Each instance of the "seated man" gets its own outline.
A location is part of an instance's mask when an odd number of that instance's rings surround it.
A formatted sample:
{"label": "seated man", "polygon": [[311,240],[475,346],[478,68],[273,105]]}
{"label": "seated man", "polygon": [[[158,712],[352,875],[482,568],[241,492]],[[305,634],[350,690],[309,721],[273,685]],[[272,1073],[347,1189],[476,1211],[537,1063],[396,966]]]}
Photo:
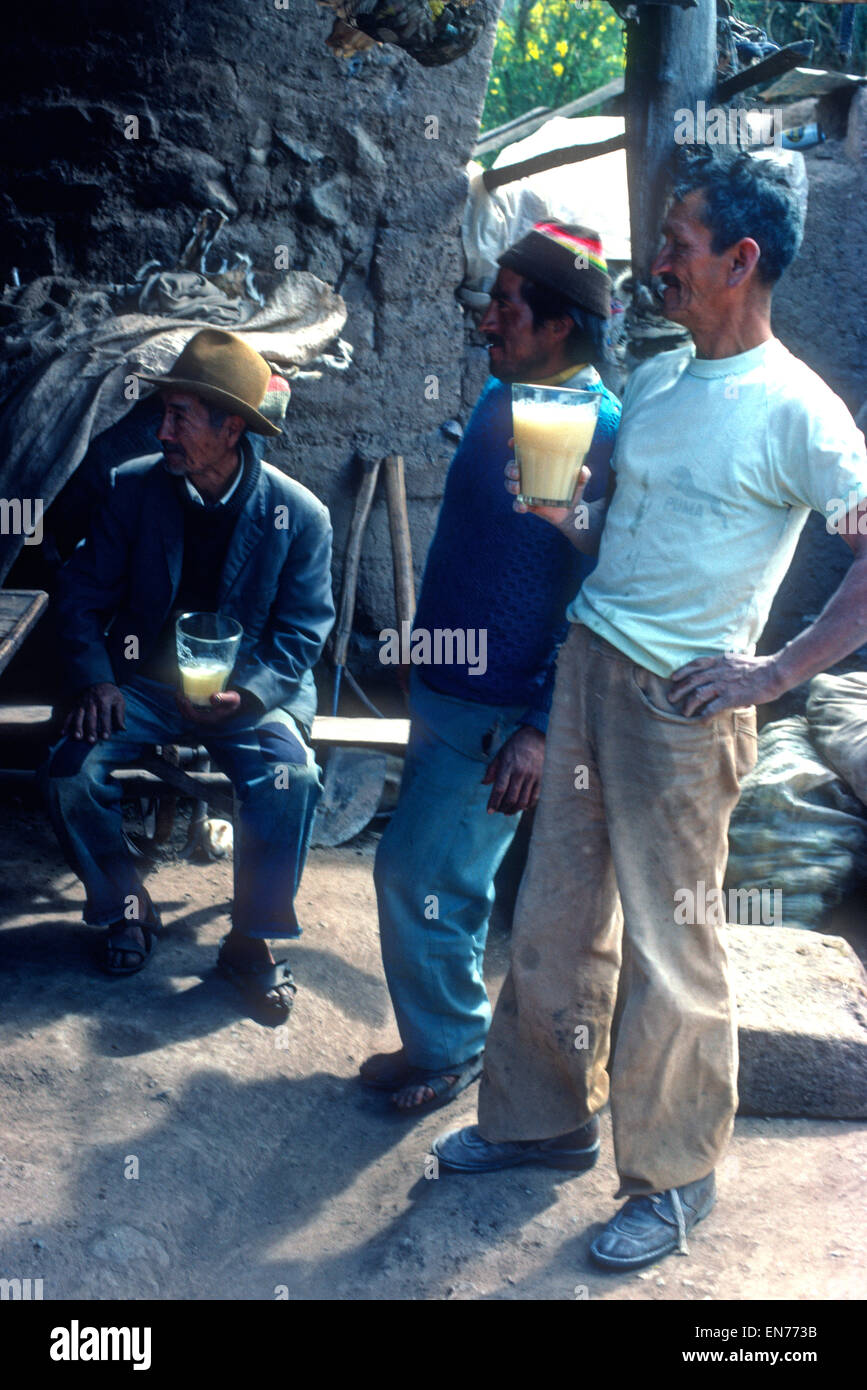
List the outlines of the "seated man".
{"label": "seated man", "polygon": [[[208,328],[193,336],[167,377],[150,379],[162,389],[163,419],[158,434],[164,451],[123,464],[112,472],[110,493],[87,538],[61,571],[57,603],[62,665],[73,700],[61,740],[43,770],[50,813],[64,852],[86,886],[85,922],[105,928],[102,963],[109,975],[131,975],[145,966],[160,926],[159,915],[142,886],[122,831],[120,788],[109,777],[114,766],[138,757],[146,745],[177,742],[203,745],[231,780],[238,799],[232,928],[220,952],[219,965],[269,1016],[286,1017],[295,992],[290,971],[272,957],[266,938],[299,935],[293,902],[303,868],[321,782],[308,739],[317,700],[312,671],[334,619],[330,577],[331,530],[327,510],[308,490],[257,458],[245,433],[280,434],[259,411],[271,373],[266,361],[237,335]],[[174,624],[179,613],[215,611],[239,621],[244,632],[227,688],[201,709],[179,694]]]}
{"label": "seated man", "polygon": [[478,1075],[491,1012],[481,971],[496,873],[517,829],[517,814],[534,805],[538,797],[557,647],[566,633],[565,611],[593,564],[541,520],[515,517],[503,485],[503,469],[512,452],[511,382],[556,385],[601,393],[600,413],[587,461],[592,473],[586,499],[603,498],[620,408],[592,365],[602,356],[611,287],[598,237],[583,227],[540,223],[504,254],[481,329],[488,337],[492,378],[479,399],[448,474],[437,530],[430,549],[415,619],[415,634],[462,631],[475,640],[478,661],[415,667],[410,686],[411,736],[398,806],[378,849],[375,868],[383,960],[403,1049],[369,1059],[360,1070],[363,1083],[392,1092],[397,1109],[414,1114],[451,1100]]}

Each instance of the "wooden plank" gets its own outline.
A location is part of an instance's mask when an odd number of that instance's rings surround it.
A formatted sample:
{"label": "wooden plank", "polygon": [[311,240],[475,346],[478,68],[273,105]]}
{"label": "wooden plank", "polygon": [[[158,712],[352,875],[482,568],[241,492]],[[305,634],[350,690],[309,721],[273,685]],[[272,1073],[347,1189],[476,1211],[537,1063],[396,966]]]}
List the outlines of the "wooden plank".
{"label": "wooden plank", "polygon": [[[526,112],[484,132],[480,133],[477,144],[474,148],[473,155],[477,153],[480,144],[484,141],[494,141],[502,136],[506,144],[512,137],[512,132],[517,129],[522,128],[536,118],[549,119],[553,113],[552,108],[545,106],[537,106]],[[491,148],[498,148],[495,144]]]}
{"label": "wooden plank", "polygon": [[785,99],[793,101],[812,96],[819,96],[839,89],[843,87],[863,85],[867,80],[864,76],[853,74],[798,66],[783,76],[761,94],[761,100],[768,101]]}
{"label": "wooden plank", "polygon": [[356,602],[357,581],[364,536],[375,492],[381,460],[365,461],[352,517],[344,559],[342,582],[342,593],[337,622],[333,637],[333,651],[335,666],[345,666]]}
{"label": "wooden plank", "polygon": [[13,727],[31,728],[50,723],[54,714],[54,708],[49,705],[31,705],[2,702],[0,706],[0,727],[7,730]]}
{"label": "wooden plank", "polygon": [[778,77],[799,66],[803,60],[811,56],[814,45],[812,40],[801,40],[786,46],[762,60],[728,77],[718,84],[716,92],[716,100],[723,103],[740,92]]}
{"label": "wooden plank", "polygon": [[639,21],[627,21],[626,100],[627,171],[629,195],[633,274],[639,286],[630,311],[630,327],[634,327],[654,302],[650,290],[650,268],[658,251],[661,222],[668,191],[666,164],[674,149],[674,113],[680,109],[695,109],[699,99],[711,103],[716,85],[716,0],[701,0],[696,8],[684,11],[668,7],[642,6]]}
{"label": "wooden plank", "polygon": [[482,181],[488,191],[520,179],[555,168],[574,164],[626,148],[626,135],[622,134],[606,140],[566,148],[541,154],[515,164],[485,171]]}
{"label": "wooden plank", "polygon": [[311,743],[324,745],[365,746],[403,750],[408,742],[410,723],[409,719],[380,719],[373,717],[317,716],[313,721]]}
{"label": "wooden plank", "polygon": [[[406,718],[382,719],[372,717],[316,716],[313,722],[311,743],[321,746],[363,746],[400,751],[404,750],[409,739],[410,720]],[[0,703],[0,731],[7,733],[15,731],[36,733],[51,723],[56,711],[51,705],[29,705],[18,703]]]}
{"label": "wooden plank", "polygon": [[545,110],[538,114],[528,113],[526,117],[516,119],[481,135],[472,152],[472,157],[476,158],[528,137],[554,117],[574,117],[622,94],[624,90],[624,79],[620,77],[558,108]]}
{"label": "wooden plank", "polygon": [[48,601],[48,593],[37,590],[0,590],[0,672],[4,669],[37,621]]}
{"label": "wooden plank", "polygon": [[396,615],[399,628],[404,621],[411,623],[415,608],[415,592],[410,529],[408,516],[403,456],[391,455],[384,460],[384,474],[392,551]]}

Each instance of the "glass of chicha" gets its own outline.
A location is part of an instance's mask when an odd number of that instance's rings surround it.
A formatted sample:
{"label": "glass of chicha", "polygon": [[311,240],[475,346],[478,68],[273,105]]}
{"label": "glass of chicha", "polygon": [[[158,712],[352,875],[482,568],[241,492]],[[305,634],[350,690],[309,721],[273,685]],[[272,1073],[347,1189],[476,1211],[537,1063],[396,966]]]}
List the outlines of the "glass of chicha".
{"label": "glass of chicha", "polygon": [[231,674],[243,632],[241,624],[229,617],[217,613],[198,612],[181,614],[176,621],[176,637],[177,657],[183,692],[194,706],[209,707],[211,696],[224,690]]}
{"label": "glass of chicha", "polygon": [[571,507],[580,472],[594,435],[601,401],[600,392],[514,383],[511,388],[514,443],[520,478],[518,500],[528,506]]}

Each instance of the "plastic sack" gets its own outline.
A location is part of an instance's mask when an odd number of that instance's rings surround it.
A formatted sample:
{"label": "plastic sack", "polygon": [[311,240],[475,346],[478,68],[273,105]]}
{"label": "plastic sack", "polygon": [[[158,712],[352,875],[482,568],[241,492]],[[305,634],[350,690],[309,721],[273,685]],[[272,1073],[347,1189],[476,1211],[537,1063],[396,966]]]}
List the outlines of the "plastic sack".
{"label": "plastic sack", "polygon": [[765,726],[758,738],[758,756],[755,768],[743,781],[741,795],[730,822],[726,888],[782,890],[782,925],[810,930],[818,930],[826,913],[841,900],[861,876],[867,875],[867,811],[855,795],[822,759],[810,740],[808,720],[797,716]]}
{"label": "plastic sack", "polygon": [[844,675],[819,675],[811,681],[806,713],[813,744],[829,766],[837,773],[867,808],[867,672],[854,672]]}

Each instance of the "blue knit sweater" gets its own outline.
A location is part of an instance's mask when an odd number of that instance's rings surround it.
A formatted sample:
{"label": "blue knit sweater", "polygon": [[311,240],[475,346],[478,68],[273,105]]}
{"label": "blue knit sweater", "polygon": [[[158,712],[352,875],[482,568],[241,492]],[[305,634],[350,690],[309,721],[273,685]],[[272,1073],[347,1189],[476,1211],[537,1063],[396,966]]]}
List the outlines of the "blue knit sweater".
{"label": "blue knit sweater", "polygon": [[[510,386],[491,378],[484,388],[449,469],[437,527],[428,556],[414,623],[414,629],[487,629],[487,670],[470,675],[468,665],[425,665],[418,669],[426,684],[447,696],[494,705],[527,705],[523,721],[545,731],[552,695],[557,651],[567,632],[565,610],[596,560],[580,553],[548,522],[531,514],[517,514],[505,486],[504,467],[513,454],[507,443],[513,435]],[[620,413],[618,400],[600,383],[595,387],[603,396],[595,435],[586,461],[593,475],[584,495],[588,503],[604,496]]]}

